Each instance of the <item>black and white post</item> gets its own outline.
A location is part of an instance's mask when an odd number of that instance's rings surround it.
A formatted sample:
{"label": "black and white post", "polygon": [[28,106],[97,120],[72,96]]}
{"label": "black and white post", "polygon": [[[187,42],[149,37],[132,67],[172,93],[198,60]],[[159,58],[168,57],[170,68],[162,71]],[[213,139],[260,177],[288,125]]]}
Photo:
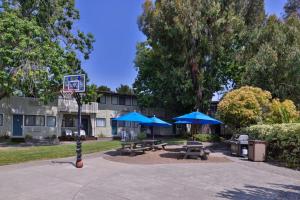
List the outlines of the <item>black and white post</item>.
{"label": "black and white post", "polygon": [[82,156],[81,141],[81,137],[80,133],[81,129],[81,111],[82,105],[81,98],[80,94],[76,93],[75,94],[75,98],[78,105],[77,123],[77,128],[76,145],[76,151],[77,155],[76,160],[76,167],[78,168],[82,168],[83,166]]}

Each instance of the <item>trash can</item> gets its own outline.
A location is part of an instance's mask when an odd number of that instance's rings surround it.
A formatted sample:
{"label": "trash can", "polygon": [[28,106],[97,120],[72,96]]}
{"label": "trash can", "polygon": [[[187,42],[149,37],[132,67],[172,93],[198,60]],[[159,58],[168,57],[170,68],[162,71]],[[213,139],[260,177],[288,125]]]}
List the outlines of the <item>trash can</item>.
{"label": "trash can", "polygon": [[265,161],[266,155],[266,143],[265,141],[255,140],[249,140],[248,145],[248,159],[252,161],[260,162]]}
{"label": "trash can", "polygon": [[239,146],[238,142],[231,142],[231,148],[230,146],[231,152],[231,154],[234,155],[239,156]]}

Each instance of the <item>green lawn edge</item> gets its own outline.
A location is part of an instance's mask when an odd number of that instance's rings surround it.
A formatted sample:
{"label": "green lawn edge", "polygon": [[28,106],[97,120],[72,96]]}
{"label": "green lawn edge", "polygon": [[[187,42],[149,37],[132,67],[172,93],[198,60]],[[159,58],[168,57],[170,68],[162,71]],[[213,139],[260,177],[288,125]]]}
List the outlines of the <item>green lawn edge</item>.
{"label": "green lawn edge", "polygon": [[[65,144],[50,146],[40,146],[30,147],[2,148],[0,151],[0,166],[20,163],[39,160],[45,160],[49,159],[62,158],[74,156],[75,158],[76,152],[76,143],[70,144]],[[113,149],[120,148],[120,141],[98,141],[94,142],[82,142],[82,154],[89,154],[99,152],[107,151]],[[186,141],[183,139],[164,139],[163,141],[168,143],[170,145],[181,145]]]}
{"label": "green lawn edge", "polygon": [[[74,156],[76,155],[76,144],[75,143],[71,144],[66,144],[51,146],[43,146],[29,147],[9,148],[0,150],[0,166],[5,165],[20,163],[31,161],[40,160],[44,160],[58,158],[62,158]],[[120,141],[102,141],[100,142],[82,142],[82,153],[87,154],[106,151],[120,147]]]}

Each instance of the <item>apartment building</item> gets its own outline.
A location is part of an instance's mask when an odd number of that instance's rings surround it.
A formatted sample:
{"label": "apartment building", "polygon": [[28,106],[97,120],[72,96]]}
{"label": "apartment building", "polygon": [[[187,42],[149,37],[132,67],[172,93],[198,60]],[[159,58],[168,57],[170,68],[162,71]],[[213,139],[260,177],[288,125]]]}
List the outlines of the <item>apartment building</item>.
{"label": "apartment building", "polygon": [[[25,97],[14,97],[2,99],[0,102],[0,135],[7,135],[11,137],[24,137],[28,135],[38,138],[55,135],[60,136],[65,134],[66,130],[70,130],[74,132],[77,130],[77,109],[78,109],[76,101],[59,98],[56,100],[45,105],[37,99]],[[108,137],[119,136],[121,131],[123,129],[129,132],[137,132],[141,131],[141,127],[139,124],[130,122],[119,122],[113,121],[113,119],[123,114],[134,111],[140,112],[147,116],[151,116],[155,115],[163,119],[166,117],[163,109],[142,109],[138,106],[136,96],[132,95],[123,95],[112,92],[104,92],[97,102],[82,105],[82,128],[88,136],[103,136]],[[156,135],[172,135],[173,133],[172,128],[155,128],[154,131]]]}

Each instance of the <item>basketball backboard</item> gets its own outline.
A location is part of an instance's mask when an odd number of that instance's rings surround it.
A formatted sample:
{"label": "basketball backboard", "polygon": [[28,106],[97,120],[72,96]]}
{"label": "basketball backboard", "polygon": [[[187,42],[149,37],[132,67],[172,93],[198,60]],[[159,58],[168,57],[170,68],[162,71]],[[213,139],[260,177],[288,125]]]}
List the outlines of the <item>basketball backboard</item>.
{"label": "basketball backboard", "polygon": [[79,75],[68,75],[64,76],[63,85],[63,92],[70,92],[83,93],[85,92],[86,84],[85,75],[83,74]]}

